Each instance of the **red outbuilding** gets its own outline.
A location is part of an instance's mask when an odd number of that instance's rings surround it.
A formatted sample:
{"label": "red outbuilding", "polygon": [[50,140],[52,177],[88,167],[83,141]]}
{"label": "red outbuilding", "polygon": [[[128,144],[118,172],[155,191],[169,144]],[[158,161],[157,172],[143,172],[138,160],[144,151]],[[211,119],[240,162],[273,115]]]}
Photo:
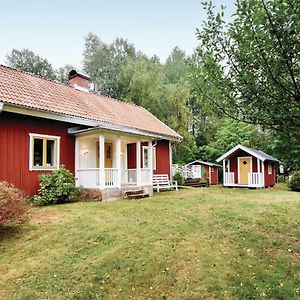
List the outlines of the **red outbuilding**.
{"label": "red outbuilding", "polygon": [[229,187],[248,187],[261,188],[274,186],[276,182],[276,166],[279,161],[275,158],[259,150],[240,145],[236,146],[217,159],[217,162],[223,162],[223,185]]}
{"label": "red outbuilding", "polygon": [[207,181],[210,185],[214,185],[218,184],[218,170],[221,166],[217,164],[208,162],[205,162],[201,160],[196,160],[186,164],[183,168],[183,175],[186,180],[192,179],[194,180],[196,179],[203,180]]}

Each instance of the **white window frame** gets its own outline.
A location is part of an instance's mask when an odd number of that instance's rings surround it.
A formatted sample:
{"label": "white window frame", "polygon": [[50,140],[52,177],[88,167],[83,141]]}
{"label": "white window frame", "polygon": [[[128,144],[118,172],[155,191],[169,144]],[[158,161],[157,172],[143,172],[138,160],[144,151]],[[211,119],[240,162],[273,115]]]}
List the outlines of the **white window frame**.
{"label": "white window frame", "polygon": [[[149,167],[149,147],[147,146],[142,146],[142,168],[144,169],[148,169]],[[145,166],[145,150],[147,151],[148,155],[148,166]]]}
{"label": "white window frame", "polygon": [[[29,143],[29,171],[47,171],[56,170],[59,168],[60,162],[60,141],[61,137],[59,136],[48,135],[32,133],[29,133],[29,138],[30,136]],[[34,148],[34,138],[47,139],[51,140],[55,140],[56,147],[55,156],[55,160],[56,164],[54,167],[42,166],[34,166],[34,156],[33,158],[34,152],[33,154]]]}
{"label": "white window frame", "polygon": [[273,169],[271,162],[269,162],[268,165],[268,175],[272,175],[272,167]]}
{"label": "white window frame", "polygon": [[153,152],[152,157],[152,164],[153,170],[156,170],[156,147],[152,147]]}

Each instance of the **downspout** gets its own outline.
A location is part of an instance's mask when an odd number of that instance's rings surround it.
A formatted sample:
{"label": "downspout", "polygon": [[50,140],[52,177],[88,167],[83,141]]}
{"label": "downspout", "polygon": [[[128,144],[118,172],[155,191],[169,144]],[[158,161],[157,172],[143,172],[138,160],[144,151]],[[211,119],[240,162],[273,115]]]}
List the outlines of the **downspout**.
{"label": "downspout", "polygon": [[0,102],[0,115],[3,111],[4,103],[2,102]]}

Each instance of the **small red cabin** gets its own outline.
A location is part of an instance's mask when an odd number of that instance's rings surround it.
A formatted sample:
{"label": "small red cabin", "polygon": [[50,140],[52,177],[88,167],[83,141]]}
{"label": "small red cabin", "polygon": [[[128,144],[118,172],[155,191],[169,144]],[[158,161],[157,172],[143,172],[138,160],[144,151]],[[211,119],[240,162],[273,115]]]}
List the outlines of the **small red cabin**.
{"label": "small red cabin", "polygon": [[214,163],[206,162],[200,160],[196,160],[194,161],[189,163],[184,166],[183,170],[183,174],[185,179],[204,179],[208,181],[211,185],[215,185],[218,184],[218,168],[222,166],[219,165]]}
{"label": "small red cabin", "polygon": [[279,161],[275,158],[259,150],[240,145],[236,146],[217,159],[217,162],[223,162],[223,185],[230,187],[248,187],[261,188],[274,186],[276,182],[276,165]]}

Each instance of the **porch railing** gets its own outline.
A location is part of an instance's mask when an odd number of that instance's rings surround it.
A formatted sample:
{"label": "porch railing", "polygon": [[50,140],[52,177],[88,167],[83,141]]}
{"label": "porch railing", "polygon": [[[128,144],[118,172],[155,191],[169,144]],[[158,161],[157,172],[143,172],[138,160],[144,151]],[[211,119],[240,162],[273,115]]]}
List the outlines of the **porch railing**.
{"label": "porch railing", "polygon": [[99,177],[100,179],[99,168],[86,168],[84,169],[78,169],[77,172],[77,179],[78,185],[82,186],[85,188],[99,188],[100,184]]}
{"label": "porch railing", "polygon": [[224,181],[224,185],[234,185],[235,181],[234,174],[234,172],[225,172]]}
{"label": "porch railing", "polygon": [[[140,174],[141,174],[140,183],[142,185],[151,185],[152,183],[152,174],[151,169],[147,168],[142,168]],[[127,169],[126,171],[126,175],[127,183],[130,184],[137,184],[137,170],[135,169]]]}
{"label": "porch railing", "polygon": [[137,174],[136,169],[126,169],[126,182],[129,184],[136,184],[137,180]]}
{"label": "porch railing", "polygon": [[141,168],[141,185],[152,185],[152,174],[151,169],[147,168],[143,168],[142,170]]}
{"label": "porch railing", "polygon": [[[82,186],[85,188],[99,188],[100,186],[100,169],[98,168],[86,168],[84,169],[78,169],[77,172],[78,181],[78,185]],[[105,179],[105,187],[111,188],[119,186],[118,185],[118,169],[114,168],[106,168],[104,169]]]}
{"label": "porch railing", "polygon": [[118,169],[116,168],[106,168],[104,169],[105,175],[105,187],[117,187],[118,185]]}
{"label": "porch railing", "polygon": [[251,187],[262,187],[263,185],[263,173],[257,173],[257,172],[255,173],[251,172],[253,173],[248,173],[248,185]]}

